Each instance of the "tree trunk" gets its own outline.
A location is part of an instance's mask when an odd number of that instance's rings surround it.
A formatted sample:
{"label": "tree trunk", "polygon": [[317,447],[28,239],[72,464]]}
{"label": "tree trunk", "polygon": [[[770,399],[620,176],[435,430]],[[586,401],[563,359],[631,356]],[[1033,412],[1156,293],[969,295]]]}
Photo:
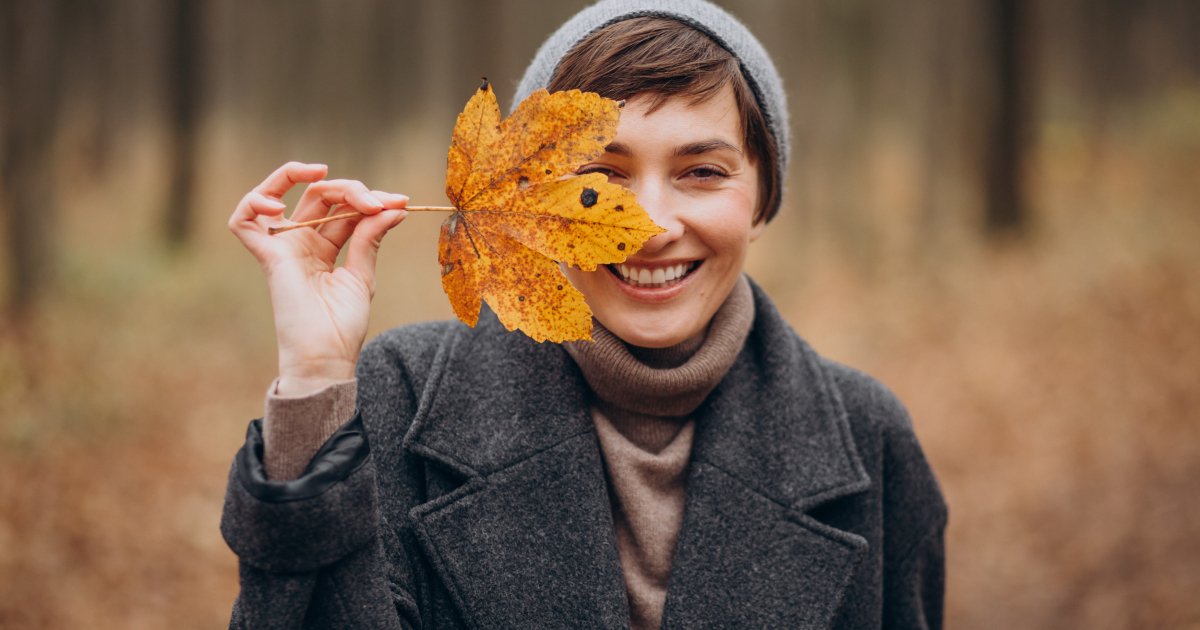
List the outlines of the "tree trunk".
{"label": "tree trunk", "polygon": [[1023,161],[1027,143],[1029,108],[1027,55],[1023,45],[1030,40],[1024,31],[1027,24],[1023,0],[994,0],[995,20],[993,58],[996,87],[994,106],[990,123],[986,176],[985,228],[992,235],[1010,234],[1022,231],[1028,220],[1023,177]]}
{"label": "tree trunk", "polygon": [[0,153],[0,205],[6,218],[8,293],[6,306],[9,314],[17,321],[25,314],[52,275],[51,222],[55,209],[51,148],[62,83],[62,44],[56,39],[60,17],[57,3],[51,2],[8,0],[0,3],[0,124],[4,136]]}
{"label": "tree trunk", "polygon": [[169,245],[176,247],[183,245],[188,239],[192,223],[196,169],[197,130],[201,105],[204,13],[202,0],[177,0],[167,11],[172,36],[169,45],[170,62],[167,67],[170,74],[166,82],[169,92],[169,112],[172,135],[169,198],[166,210],[165,236]]}

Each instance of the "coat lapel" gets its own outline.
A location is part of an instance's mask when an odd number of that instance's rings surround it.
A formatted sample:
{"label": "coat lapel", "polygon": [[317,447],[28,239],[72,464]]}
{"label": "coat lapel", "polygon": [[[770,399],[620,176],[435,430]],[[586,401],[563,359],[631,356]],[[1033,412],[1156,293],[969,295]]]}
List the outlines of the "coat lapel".
{"label": "coat lapel", "polygon": [[813,353],[790,329],[756,286],[756,326],[734,366],[698,413],[696,440],[688,482],[684,519],[673,562],[664,617],[663,628],[726,627],[828,628],[868,544],[860,536],[830,527],[809,516],[806,511],[829,500],[866,490],[870,483],[854,446],[845,410]]}
{"label": "coat lapel", "polygon": [[574,364],[558,345],[533,343],[521,335],[506,334],[491,317],[461,342],[466,346],[444,350],[439,380],[424,397],[405,447],[457,472],[467,480],[462,486],[410,511],[419,540],[469,627],[628,627],[629,617],[600,452],[588,410],[583,380]]}

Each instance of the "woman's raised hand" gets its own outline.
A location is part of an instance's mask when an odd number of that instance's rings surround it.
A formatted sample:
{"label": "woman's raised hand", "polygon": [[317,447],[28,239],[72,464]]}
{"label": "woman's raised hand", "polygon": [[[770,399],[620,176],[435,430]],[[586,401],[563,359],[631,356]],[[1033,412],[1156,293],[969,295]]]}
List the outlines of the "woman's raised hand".
{"label": "woman's raised hand", "polygon": [[[229,228],[261,265],[265,273],[273,307],[279,354],[279,395],[311,393],[332,382],[351,378],[367,331],[370,303],[375,287],[375,264],[382,237],[404,219],[407,196],[371,190],[356,180],[324,180],[328,167],[320,164],[286,163],[243,197],[228,221]],[[286,225],[282,196],[298,183],[309,183],[290,218],[295,222],[322,218],[341,205],[360,212],[362,216],[269,236],[268,227]],[[344,245],[347,249],[343,266],[335,267],[337,257]]]}

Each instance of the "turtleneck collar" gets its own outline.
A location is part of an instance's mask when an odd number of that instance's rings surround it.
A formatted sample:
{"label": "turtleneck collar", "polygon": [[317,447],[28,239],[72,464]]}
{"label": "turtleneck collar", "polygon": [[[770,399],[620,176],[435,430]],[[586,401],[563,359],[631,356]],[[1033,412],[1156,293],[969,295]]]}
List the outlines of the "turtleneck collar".
{"label": "turtleneck collar", "polygon": [[566,342],[563,346],[579,366],[584,377],[601,406],[634,414],[678,418],[691,415],[721,380],[735,360],[748,335],[754,319],[753,297],[747,279],[741,276],[722,305],[714,315],[704,335],[667,348],[651,349],[628,345],[594,319],[591,342]]}

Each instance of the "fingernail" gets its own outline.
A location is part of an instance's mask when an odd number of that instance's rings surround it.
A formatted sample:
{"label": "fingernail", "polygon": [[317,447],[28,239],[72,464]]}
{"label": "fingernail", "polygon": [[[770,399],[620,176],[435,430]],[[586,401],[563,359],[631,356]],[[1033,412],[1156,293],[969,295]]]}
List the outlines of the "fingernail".
{"label": "fingernail", "polygon": [[274,199],[266,198],[266,204],[270,207],[276,209],[286,209],[286,204],[281,201]]}

